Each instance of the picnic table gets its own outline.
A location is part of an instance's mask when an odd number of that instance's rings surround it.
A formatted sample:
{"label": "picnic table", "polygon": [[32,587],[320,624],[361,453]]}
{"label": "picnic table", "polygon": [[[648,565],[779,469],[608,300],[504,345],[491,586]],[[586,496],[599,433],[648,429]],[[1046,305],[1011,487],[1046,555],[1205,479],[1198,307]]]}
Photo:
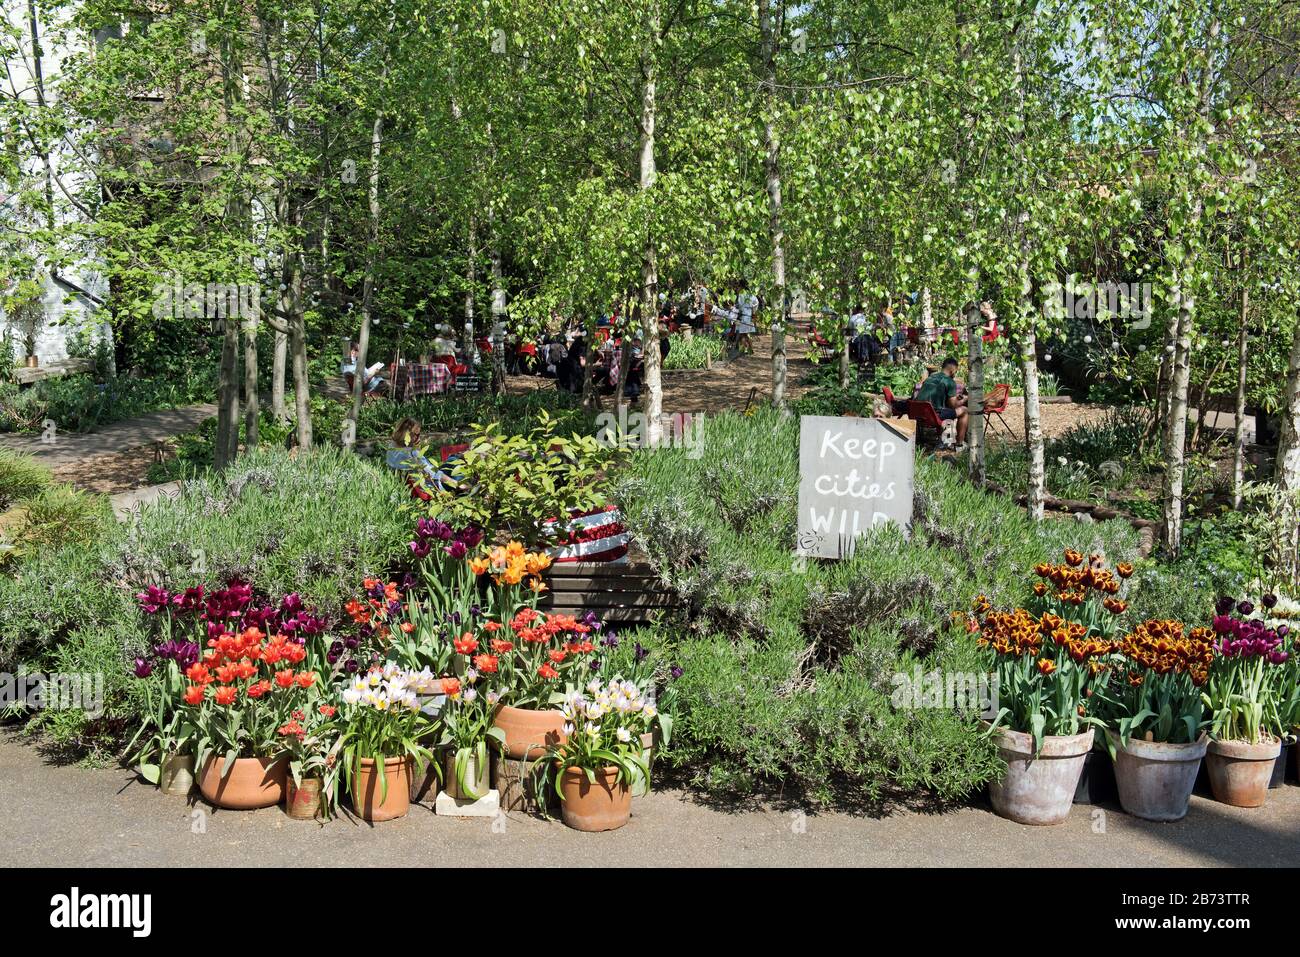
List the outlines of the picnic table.
{"label": "picnic table", "polygon": [[403,397],[407,399],[420,396],[443,394],[449,391],[455,380],[455,375],[451,367],[442,362],[419,363],[415,362],[407,362],[403,367],[405,378]]}

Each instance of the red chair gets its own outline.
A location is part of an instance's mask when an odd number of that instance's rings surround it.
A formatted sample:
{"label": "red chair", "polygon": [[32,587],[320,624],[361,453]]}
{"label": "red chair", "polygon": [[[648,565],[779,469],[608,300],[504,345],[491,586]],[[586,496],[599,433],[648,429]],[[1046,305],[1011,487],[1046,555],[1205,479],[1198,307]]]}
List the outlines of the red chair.
{"label": "red chair", "polygon": [[1006,383],[999,383],[984,397],[983,412],[988,424],[990,416],[996,417],[1006,431],[1010,434],[1014,434],[1001,414],[1006,411],[1010,394],[1010,386]]}
{"label": "red chair", "polygon": [[901,404],[890,387],[886,385],[882,389],[882,393],[890,408],[890,413],[891,417],[896,417],[903,413],[898,410]]}
{"label": "red chair", "polygon": [[909,400],[907,416],[917,423],[917,436],[918,440],[922,438],[923,430],[927,428],[934,428],[936,444],[941,440],[944,427],[944,420],[940,419],[934,406],[928,401]]}
{"label": "red chair", "polygon": [[451,457],[467,451],[471,446],[467,443],[442,446],[439,448],[440,461],[445,462]]}

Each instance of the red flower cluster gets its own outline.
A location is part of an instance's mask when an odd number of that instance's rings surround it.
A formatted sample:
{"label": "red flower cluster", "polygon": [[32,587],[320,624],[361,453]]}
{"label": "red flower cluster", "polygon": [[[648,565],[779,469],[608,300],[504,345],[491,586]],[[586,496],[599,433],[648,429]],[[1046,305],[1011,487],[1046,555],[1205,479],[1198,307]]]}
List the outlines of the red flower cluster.
{"label": "red flower cluster", "polygon": [[[258,628],[252,626],[237,634],[224,633],[209,640],[201,659],[186,669],[185,676],[189,683],[182,695],[183,702],[194,707],[202,703],[211,686],[213,700],[222,707],[235,704],[241,690],[249,698],[258,699],[278,688],[309,688],[318,680],[314,671],[295,671],[292,667],[276,668],[281,665],[297,665],[305,659],[307,653],[304,647],[296,641],[280,634],[268,637]],[[259,677],[265,673],[274,678]]]}

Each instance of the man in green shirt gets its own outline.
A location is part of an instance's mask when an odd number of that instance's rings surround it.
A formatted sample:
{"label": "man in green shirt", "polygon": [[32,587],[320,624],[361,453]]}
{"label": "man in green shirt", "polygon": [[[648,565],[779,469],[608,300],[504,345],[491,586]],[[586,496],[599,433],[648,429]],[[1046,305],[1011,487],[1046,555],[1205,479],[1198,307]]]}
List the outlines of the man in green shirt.
{"label": "man in green shirt", "polygon": [[956,419],[957,439],[957,447],[959,451],[964,447],[968,421],[965,396],[961,394],[954,378],[958,365],[954,358],[950,357],[944,360],[940,371],[929,376],[921,386],[914,397],[915,400],[929,402],[935,409],[940,420]]}

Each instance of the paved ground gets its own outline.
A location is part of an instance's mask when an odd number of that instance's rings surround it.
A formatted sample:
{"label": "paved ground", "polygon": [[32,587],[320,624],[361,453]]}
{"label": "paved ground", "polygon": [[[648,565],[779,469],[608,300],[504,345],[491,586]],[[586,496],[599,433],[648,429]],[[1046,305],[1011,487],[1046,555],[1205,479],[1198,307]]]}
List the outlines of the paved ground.
{"label": "paved ground", "polygon": [[12,848],[9,863],[72,866],[397,866],[453,862],[458,865],[643,864],[657,866],[1189,866],[1294,866],[1300,863],[1300,786],[1271,791],[1268,806],[1257,810],[1234,809],[1197,797],[1185,821],[1164,826],[1136,820],[1117,810],[1076,805],[1068,822],[1053,828],[1028,828],[998,818],[981,805],[938,814],[904,812],[877,818],[776,806],[709,806],[687,792],[671,791],[636,800],[632,820],[624,829],[599,835],[581,834],[555,822],[512,813],[494,828],[491,820],[436,817],[429,806],[416,806],[407,818],[373,827],[342,818],[323,826],[288,819],[277,807],[254,812],[212,811],[207,805],[164,796],[121,771],[59,767],[46,762],[38,750],[8,735],[0,743],[0,846]]}
{"label": "paved ground", "polygon": [[205,420],[217,414],[217,407],[213,402],[181,408],[158,411],[110,425],[96,432],[82,434],[55,430],[49,442],[44,436],[10,435],[0,436],[0,445],[34,457],[50,468],[87,461],[96,457],[138,448],[195,429]]}

